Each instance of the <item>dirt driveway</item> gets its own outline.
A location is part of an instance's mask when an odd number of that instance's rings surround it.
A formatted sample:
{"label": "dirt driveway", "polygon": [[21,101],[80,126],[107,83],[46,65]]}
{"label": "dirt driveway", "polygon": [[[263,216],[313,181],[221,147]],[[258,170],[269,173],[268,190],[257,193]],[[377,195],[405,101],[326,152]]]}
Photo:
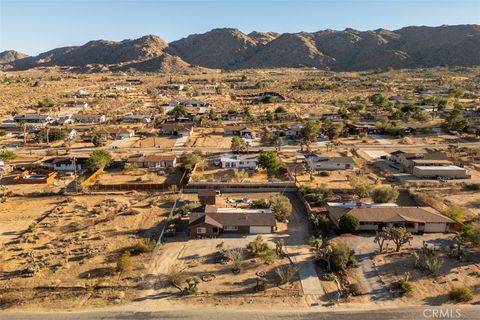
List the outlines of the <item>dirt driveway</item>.
{"label": "dirt driveway", "polygon": [[[357,235],[345,234],[335,238],[334,242],[347,244],[355,253],[359,263],[359,267],[355,269],[356,277],[363,290],[364,293],[368,295],[370,300],[374,302],[381,301],[390,300],[391,298],[387,288],[384,282],[379,277],[378,271],[373,262],[373,258],[378,247],[374,242],[375,235],[366,233]],[[454,235],[441,233],[439,234],[433,234],[415,235],[411,243],[406,245],[405,248],[412,248],[421,247],[424,241],[430,245],[436,247],[445,247],[449,245],[449,239]]]}

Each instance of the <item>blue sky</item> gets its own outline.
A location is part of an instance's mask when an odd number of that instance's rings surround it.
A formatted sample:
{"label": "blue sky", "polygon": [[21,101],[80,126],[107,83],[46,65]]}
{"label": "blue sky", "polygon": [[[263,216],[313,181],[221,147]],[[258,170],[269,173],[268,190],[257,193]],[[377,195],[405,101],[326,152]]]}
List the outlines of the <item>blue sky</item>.
{"label": "blue sky", "polygon": [[322,1],[260,0],[255,1],[247,0],[186,1],[124,0],[49,0],[0,0],[0,51],[12,49],[31,54],[37,54],[57,47],[83,44],[90,40],[100,39],[117,40],[135,38],[148,34],[155,34],[170,42],[194,33],[202,33],[214,28],[225,27],[233,27],[247,33],[253,30],[283,32],[316,31],[328,28],[342,30],[348,27],[363,30],[380,28],[395,29],[411,25],[421,25],[436,26],[444,24],[480,24],[480,0],[425,0],[421,1],[407,0],[373,0],[369,1],[353,0]]}

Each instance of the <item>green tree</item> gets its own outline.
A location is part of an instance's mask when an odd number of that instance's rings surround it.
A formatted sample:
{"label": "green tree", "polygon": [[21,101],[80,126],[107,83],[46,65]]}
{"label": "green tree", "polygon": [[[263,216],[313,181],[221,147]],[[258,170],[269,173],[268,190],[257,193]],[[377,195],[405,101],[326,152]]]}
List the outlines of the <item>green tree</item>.
{"label": "green tree", "polygon": [[176,105],[169,113],[169,114],[174,115],[182,115],[184,116],[188,114],[188,111],[186,107],[182,105]]}
{"label": "green tree", "polygon": [[267,200],[263,199],[254,199],[250,205],[250,208],[255,209],[266,209],[270,208],[270,205]]}
{"label": "green tree", "polygon": [[193,170],[193,169],[197,163],[199,163],[202,159],[202,157],[198,155],[194,154],[189,154],[184,160],[183,158],[182,164],[183,168],[189,171]]}
{"label": "green tree", "polygon": [[350,233],[355,231],[359,229],[360,224],[359,219],[354,216],[351,214],[347,213],[340,218],[339,223],[339,227],[342,233]]}
{"label": "green tree", "polygon": [[339,272],[343,272],[348,268],[357,265],[357,260],[356,260],[354,251],[349,248],[345,243],[339,243],[341,244],[331,245],[332,250],[330,260],[332,270]]}
{"label": "green tree", "polygon": [[379,186],[373,189],[372,194],[372,199],[377,203],[388,203],[396,201],[399,195],[399,191],[396,188],[386,185],[382,186]]}
{"label": "green tree", "polygon": [[0,160],[5,161],[9,161],[13,160],[17,158],[17,156],[14,152],[9,150],[4,147],[1,151],[0,154]]}
{"label": "green tree", "polygon": [[319,122],[314,120],[308,120],[301,132],[303,143],[307,146],[307,150],[309,148],[310,144],[317,141],[320,130],[321,127]]}
{"label": "green tree", "polygon": [[459,132],[463,131],[467,128],[469,124],[468,120],[464,119],[463,114],[463,106],[459,104],[456,104],[453,109],[445,119],[444,123],[442,125],[445,129],[450,130],[458,131]]}
{"label": "green tree", "polygon": [[275,96],[269,95],[267,95],[265,96],[260,99],[260,102],[266,104],[274,103],[278,100],[277,99]]}
{"label": "green tree", "polygon": [[113,159],[111,155],[108,151],[104,150],[94,150],[90,155],[86,162],[86,167],[93,171],[100,169],[102,169],[109,166],[113,163]]}
{"label": "green tree", "polygon": [[92,141],[91,141],[94,146],[97,147],[103,146],[105,143],[104,139],[102,139],[99,135],[95,134],[92,138]]}
{"label": "green tree", "polygon": [[286,113],[287,111],[285,107],[283,106],[278,106],[274,111],[274,113]]}
{"label": "green tree", "polygon": [[269,202],[272,210],[277,220],[281,221],[285,221],[291,216],[292,210],[292,205],[289,200],[288,197],[281,195],[276,195],[272,197],[271,197]]}
{"label": "green tree", "polygon": [[355,194],[360,198],[365,198],[370,196],[374,183],[367,177],[362,175],[349,175],[348,178],[351,185]]}
{"label": "green tree", "polygon": [[231,150],[234,152],[243,152],[247,151],[247,145],[245,141],[241,138],[237,136],[236,136],[231,139]]}
{"label": "green tree", "polygon": [[258,159],[258,165],[262,168],[269,170],[278,170],[282,165],[282,163],[280,159],[276,153],[272,151],[266,151],[261,153]]}
{"label": "green tree", "polygon": [[468,241],[477,246],[480,246],[480,222],[472,222],[472,223],[465,225],[463,232],[463,237],[464,237],[466,241]]}
{"label": "green tree", "polygon": [[54,128],[50,130],[49,129],[48,136],[50,142],[54,141],[63,140],[66,138],[67,134],[64,130]]}
{"label": "green tree", "polygon": [[397,252],[400,251],[401,247],[405,244],[410,243],[410,242],[413,238],[412,234],[405,229],[407,228],[401,227],[388,227],[384,229],[388,234],[389,235],[389,239],[395,243]]}

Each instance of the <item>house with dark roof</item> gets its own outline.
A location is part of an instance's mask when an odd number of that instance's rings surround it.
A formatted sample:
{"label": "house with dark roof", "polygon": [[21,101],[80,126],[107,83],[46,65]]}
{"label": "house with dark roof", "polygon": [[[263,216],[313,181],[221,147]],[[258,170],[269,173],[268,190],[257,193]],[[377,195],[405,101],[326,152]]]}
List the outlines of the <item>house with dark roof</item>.
{"label": "house with dark roof", "polygon": [[206,205],[203,210],[195,212],[191,212],[188,227],[189,237],[215,237],[224,234],[266,234],[273,233],[276,227],[276,223],[274,215],[270,209],[255,209],[233,208],[221,208],[211,205]]}
{"label": "house with dark roof", "polygon": [[[416,172],[423,172],[425,167],[436,167],[435,170],[439,171],[438,177],[440,176],[441,166],[449,167],[453,166],[453,164],[444,153],[439,152],[417,153],[403,152],[405,151],[398,150],[390,154],[390,160],[400,165],[404,168],[405,172],[413,173],[415,166],[417,168]],[[432,175],[432,170],[427,170],[429,175]],[[466,172],[463,173],[466,175]]]}
{"label": "house with dark roof", "polygon": [[430,207],[411,207],[389,206],[343,206],[327,204],[327,210],[330,219],[338,229],[340,219],[345,215],[349,214],[357,218],[360,222],[359,231],[378,231],[386,227],[405,227],[409,232],[416,233],[440,233],[453,231],[456,222],[449,218],[440,214]]}
{"label": "house with dark roof", "polygon": [[314,154],[308,154],[304,156],[307,164],[311,169],[316,170],[349,170],[353,169],[355,164],[352,158],[347,156],[337,157],[324,157]]}
{"label": "house with dark roof", "polygon": [[94,133],[104,139],[109,139],[109,138],[122,140],[120,139],[126,139],[134,136],[135,132],[132,130],[124,128],[101,128]]}
{"label": "house with dark roof", "polygon": [[89,157],[75,157],[66,157],[54,157],[46,160],[42,162],[43,167],[56,171],[67,172],[72,172],[75,170],[74,163],[78,171],[83,170],[86,166],[86,162]]}

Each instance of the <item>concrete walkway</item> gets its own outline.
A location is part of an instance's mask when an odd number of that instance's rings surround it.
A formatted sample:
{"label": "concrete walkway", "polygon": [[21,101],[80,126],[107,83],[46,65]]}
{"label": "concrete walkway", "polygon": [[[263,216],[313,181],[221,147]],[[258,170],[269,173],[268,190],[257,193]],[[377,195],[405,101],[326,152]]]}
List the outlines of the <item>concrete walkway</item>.
{"label": "concrete walkway", "polygon": [[177,147],[183,147],[187,141],[189,137],[187,136],[182,136],[178,138],[177,138],[174,145],[175,149]]}

